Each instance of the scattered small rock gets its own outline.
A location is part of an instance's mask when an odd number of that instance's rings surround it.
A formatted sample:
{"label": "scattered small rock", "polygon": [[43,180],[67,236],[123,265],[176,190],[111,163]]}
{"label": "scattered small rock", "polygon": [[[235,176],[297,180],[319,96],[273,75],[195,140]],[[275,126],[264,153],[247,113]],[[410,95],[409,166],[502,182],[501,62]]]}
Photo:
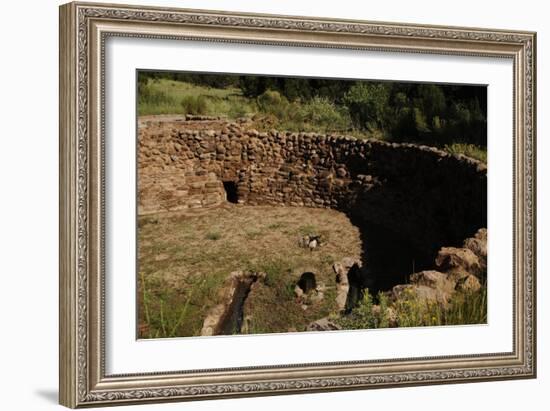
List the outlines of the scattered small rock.
{"label": "scattered small rock", "polygon": [[304,248],[308,248],[311,252],[321,246],[321,236],[319,235],[308,235],[301,237],[299,241],[299,246]]}
{"label": "scattered small rock", "polygon": [[324,317],[309,324],[306,329],[308,331],[329,331],[340,330],[343,328],[340,326],[332,320],[327,317]]}

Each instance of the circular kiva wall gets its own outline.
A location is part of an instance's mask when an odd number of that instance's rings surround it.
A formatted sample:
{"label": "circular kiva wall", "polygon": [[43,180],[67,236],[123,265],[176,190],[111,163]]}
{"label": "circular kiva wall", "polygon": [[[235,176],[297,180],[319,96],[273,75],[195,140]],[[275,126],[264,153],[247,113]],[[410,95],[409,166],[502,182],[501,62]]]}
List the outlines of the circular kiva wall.
{"label": "circular kiva wall", "polygon": [[433,254],[440,246],[459,244],[486,224],[486,167],[481,163],[463,156],[452,155],[430,147],[370,140],[360,140],[352,137],[275,131],[260,133],[241,124],[218,120],[142,119],[139,124],[138,155],[138,211],[140,215],[157,212],[216,206],[228,200],[248,205],[277,205],[333,208],[346,213],[358,227],[372,225],[383,231],[388,230],[408,239],[412,245]]}

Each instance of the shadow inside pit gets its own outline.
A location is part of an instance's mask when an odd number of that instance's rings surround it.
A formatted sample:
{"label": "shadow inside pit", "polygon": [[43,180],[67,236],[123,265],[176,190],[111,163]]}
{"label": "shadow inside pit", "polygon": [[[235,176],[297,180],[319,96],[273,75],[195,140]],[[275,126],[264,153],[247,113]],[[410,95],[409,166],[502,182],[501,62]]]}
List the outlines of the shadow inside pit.
{"label": "shadow inside pit", "polygon": [[421,250],[416,246],[405,236],[386,227],[362,219],[353,223],[359,228],[362,245],[362,253],[361,257],[362,267],[353,266],[348,274],[351,288],[355,290],[349,296],[355,301],[348,301],[348,307],[354,306],[362,297],[364,288],[368,288],[371,295],[376,297],[379,292],[391,290],[395,285],[409,283],[409,278],[411,274],[433,267],[433,263],[438,245],[436,244],[429,248]]}
{"label": "shadow inside pit", "polygon": [[228,308],[224,317],[221,322],[220,329],[218,334],[223,335],[231,335],[240,334],[244,318],[243,307],[252,285],[257,280],[255,277],[254,279],[250,279],[238,281],[232,299],[231,303]]}

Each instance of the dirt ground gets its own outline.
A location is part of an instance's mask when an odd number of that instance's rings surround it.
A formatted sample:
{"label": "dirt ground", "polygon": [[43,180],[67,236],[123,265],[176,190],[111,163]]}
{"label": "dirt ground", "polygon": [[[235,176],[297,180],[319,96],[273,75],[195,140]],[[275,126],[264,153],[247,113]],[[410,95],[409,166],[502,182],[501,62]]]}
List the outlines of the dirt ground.
{"label": "dirt ground", "polygon": [[[252,318],[250,332],[282,332],[302,329],[310,322],[329,314],[335,309],[334,294],[335,279],[331,264],[345,257],[360,257],[361,242],[358,230],[343,213],[334,210],[267,206],[249,206],[226,204],[219,208],[175,213],[165,213],[140,217],[138,235],[138,269],[139,333],[142,338],[185,336],[198,335],[207,311],[218,302],[220,288],[229,273],[240,270],[262,271],[267,273],[265,285],[249,302]],[[293,290],[302,272],[314,272],[318,281],[326,287],[324,298],[305,309],[296,301]],[[299,245],[301,238],[307,235],[319,235],[322,244],[312,251]]]}

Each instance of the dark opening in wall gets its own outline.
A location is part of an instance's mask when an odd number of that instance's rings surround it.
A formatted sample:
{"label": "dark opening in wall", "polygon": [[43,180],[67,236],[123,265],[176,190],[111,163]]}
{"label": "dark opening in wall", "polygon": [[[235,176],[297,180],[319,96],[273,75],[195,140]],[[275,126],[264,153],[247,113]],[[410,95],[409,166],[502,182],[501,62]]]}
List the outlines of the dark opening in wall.
{"label": "dark opening in wall", "polygon": [[364,293],[365,288],[368,288],[368,279],[366,275],[366,271],[361,268],[355,263],[350,269],[348,273],[349,289],[346,302],[345,312],[348,313],[363,299]]}
{"label": "dark opening in wall", "polygon": [[226,198],[228,202],[237,204],[238,202],[237,184],[233,181],[224,181],[223,183],[224,189],[226,193]]}
{"label": "dark opening in wall", "polygon": [[297,284],[302,290],[303,292],[307,294],[308,293],[316,288],[316,281],[315,274],[311,272],[306,272],[301,275],[301,276]]}

